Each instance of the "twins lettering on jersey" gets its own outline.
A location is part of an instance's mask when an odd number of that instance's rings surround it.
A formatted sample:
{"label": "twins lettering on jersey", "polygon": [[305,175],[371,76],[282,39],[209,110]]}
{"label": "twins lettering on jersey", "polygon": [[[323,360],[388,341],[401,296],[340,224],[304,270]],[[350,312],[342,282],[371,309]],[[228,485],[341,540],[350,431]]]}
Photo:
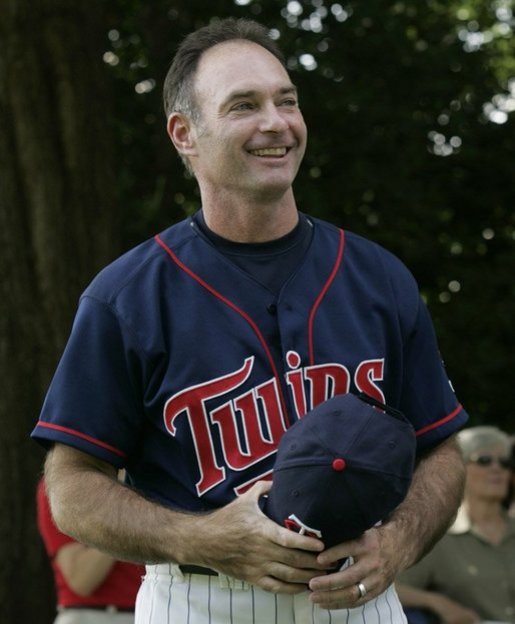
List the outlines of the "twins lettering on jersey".
{"label": "twins lettering on jersey", "polygon": [[[180,417],[187,418],[195,448],[200,474],[199,480],[196,484],[197,494],[201,496],[226,479],[226,470],[243,471],[275,453],[280,439],[288,426],[288,418],[284,411],[279,385],[275,376],[258,386],[244,392],[234,398],[235,392],[244,385],[251,375],[254,363],[254,356],[245,359],[241,368],[228,374],[183,390],[173,396],[166,402],[164,410],[164,421],[167,431],[172,435],[176,436],[176,420]],[[358,390],[384,402],[385,398],[378,384],[384,377],[384,359],[365,360],[358,365],[353,374],[343,364],[331,363],[300,367],[301,359],[298,353],[291,351],[287,353],[287,362],[290,369],[285,376],[297,417],[301,418],[311,409],[335,395],[349,392],[352,381]],[[223,461],[217,459],[213,427],[218,429]],[[208,410],[209,401],[229,396],[233,397],[214,409]],[[243,486],[235,492],[240,494],[247,488]]]}

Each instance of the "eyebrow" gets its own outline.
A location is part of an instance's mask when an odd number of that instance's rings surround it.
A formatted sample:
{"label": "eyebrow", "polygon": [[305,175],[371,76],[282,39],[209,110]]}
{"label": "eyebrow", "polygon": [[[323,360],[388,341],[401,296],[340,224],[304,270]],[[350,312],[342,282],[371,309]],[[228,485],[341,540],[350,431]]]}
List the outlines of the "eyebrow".
{"label": "eyebrow", "polygon": [[[242,98],[248,98],[255,97],[259,92],[253,89],[247,90],[235,91],[229,94],[226,99],[222,103],[222,107],[224,107],[234,100]],[[276,93],[279,95],[293,94],[297,95],[297,88],[294,84],[280,88]]]}

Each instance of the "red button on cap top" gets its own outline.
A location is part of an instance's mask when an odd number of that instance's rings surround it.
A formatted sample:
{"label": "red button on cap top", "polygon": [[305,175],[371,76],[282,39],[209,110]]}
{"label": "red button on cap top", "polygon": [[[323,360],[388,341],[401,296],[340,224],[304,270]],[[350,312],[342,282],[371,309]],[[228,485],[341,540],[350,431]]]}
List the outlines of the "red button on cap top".
{"label": "red button on cap top", "polygon": [[338,471],[343,471],[346,467],[346,461],[342,458],[338,458],[333,460],[332,465],[333,470]]}

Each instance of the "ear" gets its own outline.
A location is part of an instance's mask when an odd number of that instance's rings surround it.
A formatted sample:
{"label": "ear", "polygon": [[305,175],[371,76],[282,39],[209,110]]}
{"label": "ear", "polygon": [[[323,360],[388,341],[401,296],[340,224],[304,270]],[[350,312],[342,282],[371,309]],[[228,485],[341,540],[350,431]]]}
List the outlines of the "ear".
{"label": "ear", "polygon": [[195,133],[190,119],[182,113],[176,112],[172,112],[168,118],[167,125],[167,131],[170,138],[180,155],[191,156],[196,154],[195,143]]}

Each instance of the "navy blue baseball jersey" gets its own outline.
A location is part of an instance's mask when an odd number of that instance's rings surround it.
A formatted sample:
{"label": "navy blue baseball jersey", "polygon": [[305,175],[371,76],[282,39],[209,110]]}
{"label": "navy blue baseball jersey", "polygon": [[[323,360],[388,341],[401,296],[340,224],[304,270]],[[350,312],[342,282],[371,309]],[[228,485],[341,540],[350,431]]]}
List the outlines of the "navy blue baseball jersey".
{"label": "navy blue baseball jersey", "polygon": [[70,337],[51,384],[33,437],[45,444],[62,442],[126,470],[132,484],[148,497],[169,506],[189,510],[206,510],[225,505],[257,481],[271,476],[278,443],[287,428],[310,409],[337,394],[362,391],[404,412],[416,430],[419,453],[433,447],[463,426],[468,416],[457,400],[441,361],[432,323],[412,275],[396,257],[378,245],[312,217],[313,237],[298,267],[276,295],[224,255],[200,233],[193,220],[186,219],[120,257],[97,276],[82,295]]}

